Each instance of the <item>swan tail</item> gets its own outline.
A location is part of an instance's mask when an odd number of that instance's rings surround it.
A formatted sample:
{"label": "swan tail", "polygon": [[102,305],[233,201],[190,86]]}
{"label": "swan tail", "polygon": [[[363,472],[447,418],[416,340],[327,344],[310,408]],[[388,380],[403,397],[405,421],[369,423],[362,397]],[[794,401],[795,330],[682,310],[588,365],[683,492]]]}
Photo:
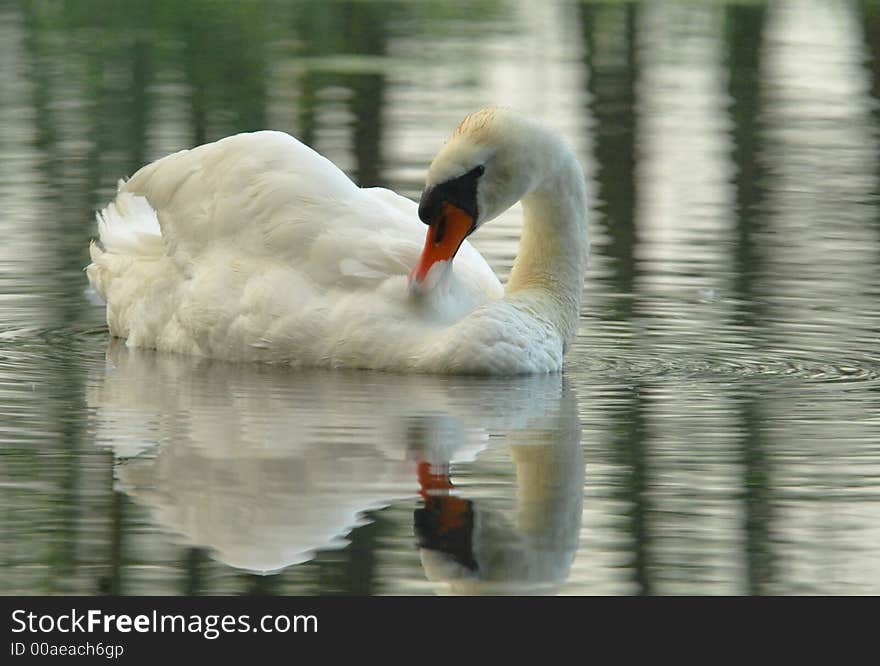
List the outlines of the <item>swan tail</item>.
{"label": "swan tail", "polygon": [[165,244],[162,237],[157,214],[145,197],[122,191],[123,182],[120,181],[118,194],[114,201],[96,214],[99,238],[90,243],[91,264],[85,270],[93,288],[106,303],[112,282],[123,275],[134,263],[142,259],[155,260],[165,255]]}
{"label": "swan tail", "polygon": [[145,197],[121,190],[124,182],[120,181],[119,186],[120,190],[115,199],[96,215],[100,242],[105,250],[113,253],[140,256],[154,256],[163,254],[165,249],[157,214]]}
{"label": "swan tail", "polygon": [[111,253],[105,251],[97,241],[93,240],[89,247],[91,262],[85,269],[90,285],[101,299],[106,303],[108,299],[108,295],[112,281],[115,277],[121,274],[120,268],[121,258]]}

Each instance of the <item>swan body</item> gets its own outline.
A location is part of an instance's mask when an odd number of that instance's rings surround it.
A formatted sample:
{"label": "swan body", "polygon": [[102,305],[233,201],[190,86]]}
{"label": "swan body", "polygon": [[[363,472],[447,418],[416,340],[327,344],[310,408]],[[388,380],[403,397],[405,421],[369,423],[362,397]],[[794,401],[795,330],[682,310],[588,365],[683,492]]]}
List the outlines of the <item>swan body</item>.
{"label": "swan body", "polygon": [[[167,156],[146,166],[120,185],[115,200],[97,215],[100,240],[91,244],[90,283],[105,302],[110,335],[125,339],[127,345],[241,361],[264,361],[298,366],[363,368],[434,373],[515,374],[560,371],[565,348],[575,335],[588,249],[583,173],[569,148],[558,135],[512,112],[488,109],[467,117],[431,164],[421,206],[386,189],[358,187],[328,160],[287,134],[271,131],[241,134]],[[520,252],[506,289],[465,236],[522,198],[526,214]],[[480,172],[464,200],[456,195],[453,186],[477,167]],[[469,210],[459,231],[450,221],[447,198]],[[428,240],[418,217],[429,215]]]}

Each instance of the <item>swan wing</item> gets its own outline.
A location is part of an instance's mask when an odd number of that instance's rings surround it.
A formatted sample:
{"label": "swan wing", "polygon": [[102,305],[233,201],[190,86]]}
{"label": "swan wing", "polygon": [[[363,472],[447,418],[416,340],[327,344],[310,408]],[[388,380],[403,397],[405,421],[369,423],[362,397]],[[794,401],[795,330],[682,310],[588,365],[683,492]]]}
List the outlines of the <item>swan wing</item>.
{"label": "swan wing", "polygon": [[[166,251],[185,271],[206,254],[233,247],[237,254],[279,262],[296,268],[318,287],[364,288],[390,277],[406,275],[418,259],[426,229],[418,220],[416,203],[385,188],[360,189],[327,158],[282,131],[262,131],[231,136],[193,149],[177,152],[143,167],[122,185],[120,193],[144,197],[156,214]],[[498,297],[501,285],[484,259],[466,243],[455,265],[462,281],[470,283],[470,289]]]}
{"label": "swan wing", "polygon": [[140,169],[121,187],[121,192],[144,196],[156,213],[167,253],[184,264],[215,248],[217,244],[234,245],[238,250],[252,255],[291,256],[304,251],[304,243],[321,232],[318,222],[339,216],[357,195],[358,188],[328,160],[287,134],[271,130],[231,136],[209,144],[171,154]]}

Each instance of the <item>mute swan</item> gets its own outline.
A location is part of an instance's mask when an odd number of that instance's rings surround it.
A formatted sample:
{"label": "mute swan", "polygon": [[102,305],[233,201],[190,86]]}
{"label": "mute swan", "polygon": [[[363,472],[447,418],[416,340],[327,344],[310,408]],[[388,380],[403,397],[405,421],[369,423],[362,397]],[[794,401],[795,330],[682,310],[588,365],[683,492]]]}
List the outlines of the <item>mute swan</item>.
{"label": "mute swan", "polygon": [[[258,360],[302,366],[365,368],[428,373],[517,374],[559,372],[565,350],[576,334],[589,246],[584,175],[576,157],[560,135],[511,111],[491,108],[467,116],[432,161],[419,205],[386,189],[359,189],[332,163],[285,133],[270,131],[241,134],[170,155],[144,167],[121,185],[114,201],[98,214],[100,243],[92,242],[88,279],[104,301],[109,331],[128,345],[235,360]],[[505,289],[466,237],[521,199],[525,213],[520,249]],[[425,240],[417,215],[428,227]]]}

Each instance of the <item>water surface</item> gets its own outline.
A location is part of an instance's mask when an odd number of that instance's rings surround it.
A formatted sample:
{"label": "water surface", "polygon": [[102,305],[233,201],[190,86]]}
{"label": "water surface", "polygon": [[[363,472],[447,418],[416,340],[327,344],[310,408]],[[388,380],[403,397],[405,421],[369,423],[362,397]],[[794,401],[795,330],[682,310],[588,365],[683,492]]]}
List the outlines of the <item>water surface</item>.
{"label": "water surface", "polygon": [[[222,3],[19,3],[0,0],[0,481],[0,593],[7,594],[346,594],[525,593],[600,594],[880,594],[880,6],[875,2],[414,3],[392,2]],[[301,372],[128,350],[107,337],[103,308],[90,300],[84,274],[95,211],[113,196],[117,179],[169,152],[236,132],[268,127],[288,131],[326,155],[363,186],[383,185],[416,199],[429,159],[462,116],[490,102],[515,106],[563,130],[575,147],[588,175],[593,246],[580,331],[563,376],[519,379],[403,377],[379,373]],[[522,212],[516,207],[472,238],[503,280],[516,254]]]}

